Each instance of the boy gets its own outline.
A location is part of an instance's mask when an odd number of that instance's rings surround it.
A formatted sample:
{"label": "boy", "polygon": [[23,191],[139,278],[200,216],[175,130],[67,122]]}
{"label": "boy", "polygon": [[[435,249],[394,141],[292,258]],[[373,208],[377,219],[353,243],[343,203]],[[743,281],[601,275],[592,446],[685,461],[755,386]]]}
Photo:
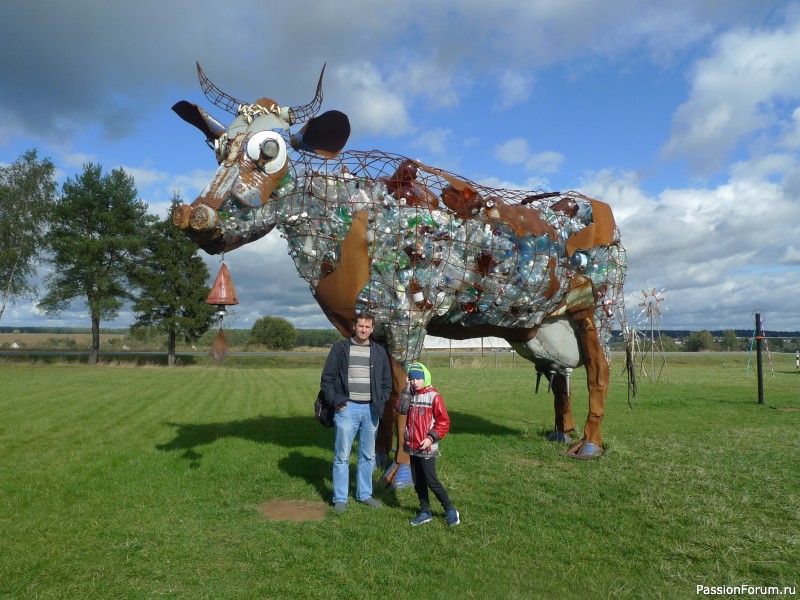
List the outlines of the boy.
{"label": "boy", "polygon": [[410,456],[410,464],[414,485],[420,504],[420,513],[410,522],[414,527],[431,521],[432,517],[429,499],[428,488],[433,492],[443,507],[448,526],[457,526],[460,522],[460,514],[453,506],[445,489],[436,474],[436,458],[439,454],[438,443],[449,431],[450,421],[443,399],[436,389],[431,386],[431,374],[422,363],[414,362],[408,372],[408,384],[398,400],[398,413],[407,415],[404,436],[404,449]]}

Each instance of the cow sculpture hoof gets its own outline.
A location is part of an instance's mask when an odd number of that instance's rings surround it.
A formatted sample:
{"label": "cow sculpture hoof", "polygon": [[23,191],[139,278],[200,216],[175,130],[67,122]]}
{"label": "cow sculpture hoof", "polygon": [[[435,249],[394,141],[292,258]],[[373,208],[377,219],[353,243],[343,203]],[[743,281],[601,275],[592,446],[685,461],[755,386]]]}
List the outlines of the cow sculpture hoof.
{"label": "cow sculpture hoof", "polygon": [[376,452],[375,455],[374,469],[379,470],[384,469],[389,463],[389,454],[386,452]]}
{"label": "cow sculpture hoof", "polygon": [[410,468],[410,465],[404,464],[392,463],[381,478],[379,483],[391,490],[403,489],[414,486]]}
{"label": "cow sculpture hoof", "polygon": [[568,457],[581,460],[589,460],[597,458],[603,455],[604,451],[602,446],[593,443],[586,440],[582,440],[564,453]]}
{"label": "cow sculpture hoof", "polygon": [[573,444],[573,439],[565,432],[553,431],[546,434],[546,439],[551,442],[559,443],[564,444]]}

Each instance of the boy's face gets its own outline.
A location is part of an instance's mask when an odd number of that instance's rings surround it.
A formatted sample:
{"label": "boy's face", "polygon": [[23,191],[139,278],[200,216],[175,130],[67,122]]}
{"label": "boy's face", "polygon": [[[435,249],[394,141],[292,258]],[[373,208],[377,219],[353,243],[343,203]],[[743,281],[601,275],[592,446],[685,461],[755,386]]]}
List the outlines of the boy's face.
{"label": "boy's face", "polygon": [[420,389],[424,387],[424,379],[420,378],[409,378],[409,381],[411,385],[414,389]]}

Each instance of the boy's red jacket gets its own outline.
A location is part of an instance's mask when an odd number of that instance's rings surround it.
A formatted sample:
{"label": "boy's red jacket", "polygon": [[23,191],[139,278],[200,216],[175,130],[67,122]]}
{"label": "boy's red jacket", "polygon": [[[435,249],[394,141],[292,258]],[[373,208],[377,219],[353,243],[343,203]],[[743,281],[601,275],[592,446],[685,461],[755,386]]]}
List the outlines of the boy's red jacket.
{"label": "boy's red jacket", "polygon": [[[408,392],[404,390],[398,400],[398,412],[406,415],[406,421],[404,437],[404,449],[408,454],[425,457],[439,456],[438,442],[449,432],[450,420],[443,399],[436,389],[430,385],[418,390],[413,396]],[[434,443],[426,450],[420,449],[420,445],[426,437],[430,437]]]}

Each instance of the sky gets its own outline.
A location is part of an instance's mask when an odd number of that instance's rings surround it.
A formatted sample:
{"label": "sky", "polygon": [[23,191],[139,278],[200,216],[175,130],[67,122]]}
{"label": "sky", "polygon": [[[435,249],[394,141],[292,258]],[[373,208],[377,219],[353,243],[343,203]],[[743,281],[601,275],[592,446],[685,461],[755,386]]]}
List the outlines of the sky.
{"label": "sky", "polygon": [[[120,167],[134,177],[138,193],[154,214],[164,217],[174,191],[190,203],[212,177],[217,164],[202,135],[170,110],[179,99],[197,103],[226,125],[233,118],[205,100],[197,80],[196,60],[215,84],[233,97],[250,101],[266,96],[287,107],[309,102],[324,63],[324,108],[347,113],[353,130],[346,149],[379,150],[404,155],[493,187],[551,191],[576,190],[611,204],[627,255],[626,304],[630,323],[642,329],[651,325],[642,313],[643,292],[655,290],[661,299],[660,329],[751,329],[758,311],[767,330],[800,331],[800,2],[754,0],[492,0],[383,0],[297,0],[283,5],[262,0],[216,1],[3,0],[0,13],[0,164],[9,164],[33,147],[56,164],[58,184],[78,176],[90,161],[107,171]],[[228,327],[249,328],[259,316],[282,316],[299,328],[330,327],[288,255],[287,244],[277,232],[225,255],[240,303],[225,320]],[[89,326],[86,304],[78,299],[58,317],[42,315],[31,301],[22,300],[6,308],[0,326]],[[102,327],[127,327],[135,319],[128,308]],[[213,281],[222,259],[205,255]]]}

